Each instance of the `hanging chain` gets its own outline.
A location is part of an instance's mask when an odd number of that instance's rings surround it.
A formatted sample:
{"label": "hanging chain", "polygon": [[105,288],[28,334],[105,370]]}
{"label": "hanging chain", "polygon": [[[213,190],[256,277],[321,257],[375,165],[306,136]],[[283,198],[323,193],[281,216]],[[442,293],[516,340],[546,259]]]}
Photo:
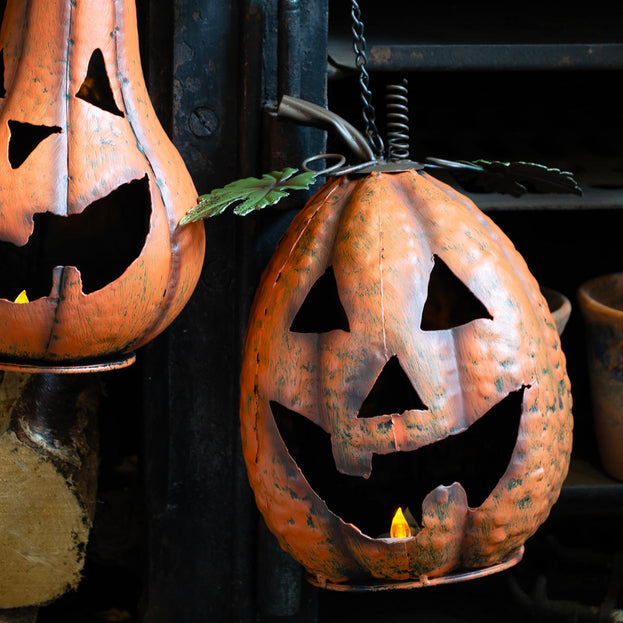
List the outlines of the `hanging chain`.
{"label": "hanging chain", "polygon": [[367,59],[366,50],[366,41],[364,37],[364,25],[361,19],[361,10],[358,4],[357,0],[351,0],[352,31],[354,36],[353,48],[356,56],[355,63],[360,73],[359,81],[361,88],[361,97],[363,105],[362,113],[365,124],[365,131],[366,137],[376,157],[382,157],[384,150],[384,146],[378,130],[376,126],[376,115],[374,107],[372,103],[372,93],[369,87],[369,82],[370,78],[366,68]]}

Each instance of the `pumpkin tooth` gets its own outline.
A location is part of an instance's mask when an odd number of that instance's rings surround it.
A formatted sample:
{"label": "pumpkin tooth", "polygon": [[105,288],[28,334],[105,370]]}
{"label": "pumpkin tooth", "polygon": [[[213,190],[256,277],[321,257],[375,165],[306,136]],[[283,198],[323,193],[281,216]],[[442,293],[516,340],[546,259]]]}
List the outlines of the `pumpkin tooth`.
{"label": "pumpkin tooth", "polygon": [[[433,530],[438,529],[440,523],[446,529],[450,523],[465,523],[469,509],[466,492],[463,486],[460,483],[456,482],[448,486],[444,485],[440,485],[430,492],[425,498],[422,503],[422,515],[421,522],[422,530]],[[464,533],[462,528],[457,530],[455,525],[454,529],[456,534]]]}

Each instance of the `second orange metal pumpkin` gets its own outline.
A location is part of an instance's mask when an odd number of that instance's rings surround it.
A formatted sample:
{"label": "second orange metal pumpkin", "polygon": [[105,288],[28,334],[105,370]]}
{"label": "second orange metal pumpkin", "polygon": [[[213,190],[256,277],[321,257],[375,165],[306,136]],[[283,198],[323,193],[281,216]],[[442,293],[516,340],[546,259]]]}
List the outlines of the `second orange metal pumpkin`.
{"label": "second orange metal pumpkin", "polygon": [[[558,333],[537,283],[507,237],[468,199],[425,173],[409,171],[330,180],[308,203],[286,232],[263,276],[249,319],[241,378],[241,424],[246,465],[259,510],[285,550],[302,563],[318,583],[372,580],[395,581],[422,580],[517,560],[524,542],[543,522],[557,498],[569,464],[572,423],[570,390]],[[326,473],[355,484],[374,480],[377,463],[414,452],[430,453],[438,442],[451,442],[472,433],[490,412],[502,420],[510,415],[499,406],[514,400],[518,420],[505,463],[483,499],[470,506],[460,472],[445,482],[444,465],[421,505],[421,520],[412,537],[397,540],[362,528],[356,518],[344,519],[311,483],[286,440],[288,428],[298,417],[307,431],[297,441],[312,469],[321,460],[328,462]],[[430,287],[433,271],[443,263],[481,304],[471,316],[462,309],[435,309]],[[364,413],[380,377],[390,368],[413,388],[412,403]],[[365,522],[366,511],[373,515],[380,500],[363,494],[356,500]],[[329,438],[333,456],[325,459],[313,445],[322,436]],[[417,487],[425,466],[404,476],[404,488]],[[303,322],[302,310],[315,294],[319,303]],[[332,284],[323,294],[312,293],[321,279]],[[488,438],[483,445],[493,453],[501,439]],[[339,305],[327,322],[325,307]],[[492,463],[485,450],[476,459]],[[458,318],[452,322],[443,316],[448,311]],[[286,423],[278,429],[277,414]]]}

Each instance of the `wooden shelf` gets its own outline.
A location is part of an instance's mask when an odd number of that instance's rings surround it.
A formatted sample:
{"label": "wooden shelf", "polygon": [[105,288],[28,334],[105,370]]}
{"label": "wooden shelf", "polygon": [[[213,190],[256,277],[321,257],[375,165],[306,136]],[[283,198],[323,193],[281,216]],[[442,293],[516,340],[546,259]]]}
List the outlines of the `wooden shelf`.
{"label": "wooden shelf", "polygon": [[[588,11],[584,5],[562,7],[553,3],[528,1],[504,6],[504,11],[494,2],[469,3],[441,2],[424,7],[408,6],[398,0],[387,0],[381,4],[365,0],[360,0],[368,53],[368,69],[373,71],[469,70],[600,69],[623,69],[623,35],[619,27],[623,13],[619,6],[599,2]],[[333,65],[342,69],[355,69],[349,13],[337,0],[333,0],[330,24],[329,56]]]}
{"label": "wooden shelf", "polygon": [[527,193],[519,197],[496,193],[480,193],[465,191],[449,174],[430,171],[434,176],[454,187],[472,200],[482,211],[515,210],[588,210],[623,209],[623,177],[620,185],[612,188],[603,188],[581,184],[580,179],[576,177],[582,189],[583,195],[549,193],[545,194]]}
{"label": "wooden shelf", "polygon": [[[549,70],[556,68],[565,70],[576,69],[623,69],[623,43],[573,43],[561,44],[541,43],[521,44],[498,44],[458,43],[443,45],[433,43],[383,42],[369,44],[367,69],[371,71],[392,71],[399,72],[445,70]],[[354,71],[356,67],[351,38],[336,36],[329,41],[329,61],[333,71],[340,70]]]}
{"label": "wooden shelf", "polygon": [[572,458],[569,473],[563,485],[559,499],[552,509],[551,514],[553,518],[573,517],[590,519],[595,518],[602,518],[623,517],[623,483],[611,478],[599,467],[585,460]]}
{"label": "wooden shelf", "polygon": [[574,458],[571,462],[568,475],[563,486],[566,488],[595,486],[604,487],[619,487],[623,492],[623,483],[614,479],[609,476],[599,467],[587,460]]}

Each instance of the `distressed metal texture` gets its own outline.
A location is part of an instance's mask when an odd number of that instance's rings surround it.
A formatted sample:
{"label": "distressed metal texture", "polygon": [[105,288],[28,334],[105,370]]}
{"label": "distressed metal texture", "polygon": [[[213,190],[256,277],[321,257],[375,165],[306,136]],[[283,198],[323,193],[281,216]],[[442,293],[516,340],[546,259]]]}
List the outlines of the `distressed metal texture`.
{"label": "distressed metal texture", "polygon": [[[212,219],[206,225],[206,251],[204,269],[191,300],[178,319],[165,334],[144,349],[145,463],[147,535],[146,544],[147,561],[141,619],[150,623],[166,623],[170,621],[248,621],[249,602],[253,597],[250,583],[235,575],[234,568],[238,563],[248,574],[252,563],[237,562],[236,549],[244,551],[245,559],[251,554],[254,523],[244,508],[246,491],[237,491],[236,429],[232,419],[235,396],[231,380],[237,365],[235,274],[237,269],[235,221],[226,214],[223,219]],[[235,2],[204,0],[148,1],[152,36],[167,38],[172,55],[168,89],[165,79],[150,84],[159,108],[171,122],[170,132],[201,195],[237,177],[238,118],[242,107],[238,48],[244,38],[240,35]],[[217,121],[211,133],[193,133],[190,121],[197,108],[210,108]],[[161,52],[150,47],[149,75],[162,70],[158,58]],[[163,14],[172,21],[165,24]]]}
{"label": "distressed metal texture", "polygon": [[[5,246],[26,244],[38,227],[36,217],[45,214],[70,219],[86,214],[86,209],[127,185],[145,180],[145,204],[149,212],[144,242],[137,240],[137,251],[113,280],[85,293],[85,276],[69,259],[67,265],[56,266],[49,291],[26,304],[15,304],[5,291],[0,300],[1,354],[7,359],[64,362],[110,356],[138,348],[166,328],[183,307],[195,287],[203,261],[204,233],[202,224],[180,229],[177,222],[196,201],[195,187],[179,155],[158,122],[146,91],[140,62],[134,1],[109,0],[105,2],[60,0],[17,0],[8,3],[0,35],[0,47],[3,51],[5,97],[0,100],[0,144],[9,157],[0,160],[0,237]],[[92,81],[91,66],[99,54],[105,69],[99,80],[108,82],[111,100],[107,108],[80,94]],[[113,263],[118,252],[116,239],[97,241],[92,230],[72,233],[73,238],[85,238],[97,257],[84,263]],[[12,150],[20,147],[16,131],[19,126],[27,136],[35,126],[54,130],[19,161],[11,161]],[[108,232],[109,216],[100,213],[94,232]],[[84,245],[71,237],[57,244]],[[46,248],[58,243],[46,237]],[[128,222],[133,206],[128,207]],[[73,249],[65,249],[68,258]]]}
{"label": "distressed metal texture", "polygon": [[[257,503],[268,525],[286,549],[321,581],[337,582],[366,577],[397,581],[440,576],[460,568],[469,569],[498,564],[509,558],[544,521],[557,497],[568,468],[572,426],[570,389],[556,327],[536,281],[508,239],[471,201],[424,173],[406,172],[327,182],[292,223],[263,276],[248,324],[241,379],[241,423],[246,464]],[[312,421],[330,435],[337,471],[362,478],[370,475],[372,456],[415,450],[469,429],[494,405],[522,387],[521,423],[506,471],[480,506],[469,508],[464,487],[458,482],[432,489],[422,504],[422,528],[416,536],[396,542],[371,537],[333,513],[310,485],[284,445],[270,409],[274,401]],[[491,318],[482,318],[445,330],[423,331],[419,325],[435,255],[442,258],[461,281],[485,304]],[[331,265],[350,329],[304,334],[289,329],[312,286]],[[395,355],[427,408],[365,418],[356,415],[384,366]]]}

